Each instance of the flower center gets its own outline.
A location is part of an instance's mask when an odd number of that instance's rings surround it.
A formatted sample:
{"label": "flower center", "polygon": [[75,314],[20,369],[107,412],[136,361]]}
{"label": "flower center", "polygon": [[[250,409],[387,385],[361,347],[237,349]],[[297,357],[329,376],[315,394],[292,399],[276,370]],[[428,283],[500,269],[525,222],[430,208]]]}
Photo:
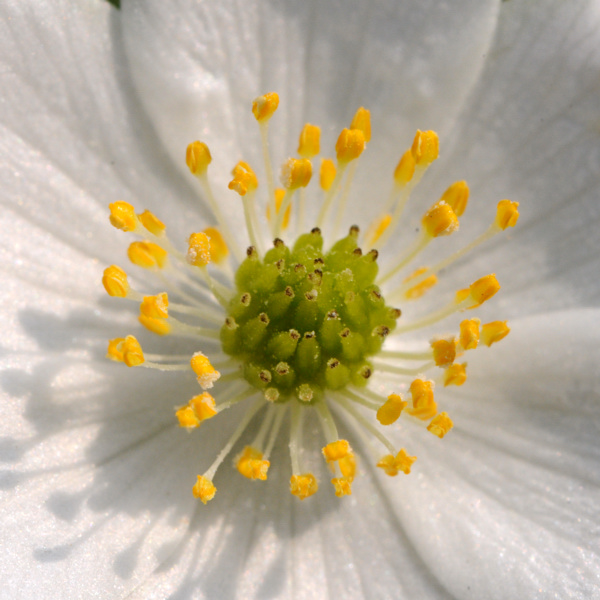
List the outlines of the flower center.
{"label": "flower center", "polygon": [[262,260],[253,246],[235,275],[236,293],[228,308],[228,315],[221,330],[221,341],[224,352],[242,361],[244,378],[253,386],[264,391],[265,396],[272,401],[287,401],[294,398],[302,402],[322,401],[326,390],[340,390],[350,384],[361,387],[365,386],[374,370],[367,358],[379,352],[385,338],[395,327],[400,311],[387,305],[375,281],[378,271],[376,249],[364,255],[358,245],[359,229],[352,226],[348,235],[337,242],[326,252],[323,248],[323,238],[318,228],[300,236],[291,250],[278,238]]}
{"label": "flower center", "polygon": [[[279,104],[278,94],[270,93],[255,99],[252,109],[261,133],[266,189],[265,211],[268,231],[257,213],[256,199],[259,180],[249,164],[240,161],[234,168],[228,188],[240,196],[250,245],[245,255],[212,190],[207,173],[212,157],[206,144],[197,141],[187,146],[186,163],[197,178],[217,223],[189,236],[186,254],[179,252],[166,234],[166,226],[149,210],[137,215],[131,205],[121,201],[110,205],[112,225],[142,238],[129,246],[128,255],[133,265],[154,271],[167,290],[147,297],[130,286],[126,271],[114,265],[104,271],[103,284],[108,294],[140,303],[140,324],[157,335],[180,335],[197,339],[200,349],[190,357],[145,353],[137,339],[130,335],[109,341],[108,357],[132,367],[194,373],[203,391],[176,410],[175,416],[181,428],[194,429],[240,402],[249,405],[233,434],[210,466],[197,479],[192,492],[205,503],[215,496],[214,474],[241,438],[254,429],[254,438],[234,460],[239,473],[252,480],[267,480],[271,452],[288,419],[292,494],[303,500],[318,491],[317,477],[303,461],[303,424],[308,411],[314,411],[323,429],[322,454],[334,477],[330,480],[338,497],[350,494],[358,466],[350,442],[339,437],[333,411],[347,417],[359,437],[375,438],[388,452],[374,461],[387,475],[408,474],[416,458],[392,442],[382,430],[404,420],[408,426],[425,425],[427,431],[442,439],[454,425],[447,412],[438,410],[434,384],[461,385],[466,381],[466,363],[455,360],[481,343],[488,347],[509,334],[507,322],[496,321],[482,325],[477,318],[463,319],[456,334],[434,338],[420,348],[402,346],[401,334],[426,328],[458,312],[477,308],[501,289],[493,273],[480,278],[419,319],[406,320],[383,296],[393,303],[414,301],[433,289],[441,271],[491,237],[517,224],[519,203],[500,200],[491,227],[461,249],[430,266],[404,272],[430,243],[457,231],[470,194],[466,181],[454,182],[423,215],[419,236],[380,274],[376,246],[383,250],[400,226],[402,215],[411,193],[438,155],[438,134],[418,131],[411,147],[402,156],[394,172],[390,194],[363,237],[357,225],[338,238],[358,161],[371,137],[370,112],[360,107],[349,128],[342,131],[335,146],[336,160],[322,159],[319,180],[321,195],[314,227],[307,233],[307,187],[313,176],[312,162],[320,150],[320,128],[306,123],[300,135],[297,158],[287,159],[281,170],[282,188],[275,188],[268,141],[268,125]],[[391,388],[385,395],[369,388],[374,373],[386,376],[377,389]],[[289,246],[282,240],[290,225],[297,230]],[[324,241],[323,230],[336,240],[330,247]],[[265,237],[274,240],[271,249],[265,248]],[[387,339],[396,340],[389,348],[382,348]],[[440,370],[429,379],[423,373]],[[214,397],[207,391],[217,385]]]}

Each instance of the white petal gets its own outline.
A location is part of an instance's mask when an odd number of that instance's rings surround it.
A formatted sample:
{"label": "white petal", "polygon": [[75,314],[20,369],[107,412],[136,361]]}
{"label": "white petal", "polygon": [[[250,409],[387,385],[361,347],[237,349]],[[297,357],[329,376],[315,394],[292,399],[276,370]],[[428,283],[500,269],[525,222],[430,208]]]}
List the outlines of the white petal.
{"label": "white petal", "polygon": [[[106,224],[106,204],[120,198],[140,206],[155,209],[168,199],[189,211],[191,195],[184,182],[170,170],[160,145],[135,101],[124,65],[125,61],[118,44],[119,28],[118,13],[104,2],[97,2],[84,7],[65,1],[47,3],[10,1],[3,3],[0,43],[3,95],[0,128],[2,134],[0,178],[3,190],[2,201],[20,215],[47,230],[62,241],[97,256],[110,247],[116,235]],[[172,227],[191,221],[189,213],[173,210]],[[12,231],[8,236],[12,240],[15,235]]]}
{"label": "white petal", "polygon": [[491,349],[481,348],[469,355],[470,381],[450,399],[445,388],[437,396],[456,423],[454,428],[442,442],[432,436],[425,440],[413,437],[410,450],[419,457],[412,473],[396,491],[403,499],[396,507],[405,531],[439,581],[456,597],[469,598],[592,597],[600,581],[600,547],[598,543],[597,505],[600,498],[599,445],[600,383],[597,370],[600,311],[582,309],[515,321],[510,336]]}
{"label": "white petal", "polygon": [[174,8],[160,1],[128,2],[122,6],[128,57],[139,94],[173,159],[182,167],[186,144],[200,136],[212,148],[215,159],[212,170],[222,184],[231,166],[241,158],[260,168],[260,145],[257,128],[250,111],[251,99],[270,90],[280,93],[281,105],[272,122],[273,153],[277,164],[296,150],[297,136],[305,119],[324,127],[324,154],[331,153],[337,134],[361,104],[373,109],[373,125],[380,149],[365,160],[371,183],[392,170],[402,148],[410,143],[416,128],[448,128],[477,76],[495,25],[498,3],[491,0],[466,0],[450,5],[433,0],[411,4],[388,1],[373,2],[357,1],[351,4],[274,2],[221,2],[217,5],[186,0]]}
{"label": "white petal", "polygon": [[522,218],[516,228],[509,232],[510,243],[492,243],[466,271],[455,271],[463,279],[494,269],[503,285],[508,314],[521,314],[597,303],[600,240],[597,231],[600,220],[600,134],[597,105],[600,88],[600,4],[594,0],[578,0],[566,3],[557,0],[540,5],[524,2],[503,2],[498,29],[481,78],[450,139],[442,145],[440,163],[432,173],[431,185],[423,189],[435,197],[452,180],[466,178],[471,186],[472,201],[461,223],[465,235],[472,234],[486,222],[491,222],[495,203],[504,197],[519,201]]}

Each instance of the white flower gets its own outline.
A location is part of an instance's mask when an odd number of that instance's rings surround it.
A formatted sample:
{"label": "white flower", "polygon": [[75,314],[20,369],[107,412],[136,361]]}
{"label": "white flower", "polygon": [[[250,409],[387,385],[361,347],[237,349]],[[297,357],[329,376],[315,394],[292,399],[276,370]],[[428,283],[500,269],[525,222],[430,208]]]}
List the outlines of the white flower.
{"label": "white flower", "polygon": [[[356,3],[245,3],[147,0],[127,3],[119,13],[104,3],[8,0],[2,5],[1,67],[2,295],[2,472],[0,580],[5,597],[262,598],[591,598],[598,593],[600,570],[597,517],[599,473],[598,291],[600,154],[598,117],[600,4],[591,0],[537,2],[484,0]],[[183,148],[197,136],[208,142],[222,169],[257,152],[244,118],[248,99],[270,89],[281,92],[283,134],[274,140],[274,155],[287,156],[305,117],[336,132],[361,103],[371,109],[381,142],[377,153],[365,156],[365,180],[382,182],[416,127],[435,128],[442,134],[443,156],[418,192],[433,198],[450,180],[467,178],[474,199],[463,229],[475,231],[488,219],[490,204],[504,196],[520,201],[524,218],[508,243],[493,243],[452,271],[453,281],[465,281],[492,264],[503,284],[502,318],[511,317],[512,334],[494,353],[472,358],[470,383],[453,395],[455,430],[442,446],[414,441],[420,469],[400,482],[367,471],[347,503],[321,493],[306,504],[276,489],[286,489],[286,470],[273,468],[268,491],[232,476],[219,491],[219,501],[200,507],[188,491],[204,452],[212,457],[228,432],[210,427],[199,436],[185,436],[173,426],[173,407],[193,389],[159,374],[118,369],[104,360],[105,341],[131,327],[132,313],[101,295],[101,269],[122,256],[126,242],[107,225],[106,205],[119,197],[166,217],[174,238],[208,215],[184,171]],[[227,215],[236,223],[238,209],[232,205]]]}

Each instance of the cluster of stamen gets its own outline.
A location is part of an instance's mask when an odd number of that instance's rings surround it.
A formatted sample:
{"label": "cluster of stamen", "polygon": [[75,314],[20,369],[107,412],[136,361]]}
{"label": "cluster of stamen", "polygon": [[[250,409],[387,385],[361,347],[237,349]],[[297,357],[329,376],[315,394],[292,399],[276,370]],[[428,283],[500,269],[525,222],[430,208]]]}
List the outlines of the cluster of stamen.
{"label": "cluster of stamen", "polygon": [[[517,202],[501,200],[491,226],[471,243],[429,267],[421,267],[398,277],[434,239],[455,233],[468,202],[469,189],[465,181],[454,182],[424,214],[418,238],[383,273],[379,273],[378,255],[397,229],[411,193],[439,153],[438,138],[434,131],[417,132],[411,147],[402,155],[394,172],[390,194],[362,238],[358,225],[338,237],[357,164],[371,137],[370,112],[360,107],[348,128],[341,131],[335,147],[336,159],[322,158],[319,173],[321,198],[313,228],[306,232],[308,216],[306,189],[312,180],[314,159],[320,152],[320,128],[307,123],[300,134],[297,158],[286,159],[281,169],[281,187],[276,189],[269,149],[269,121],[278,108],[279,98],[274,92],[256,99],[251,107],[261,132],[267,200],[257,208],[258,178],[251,166],[242,160],[234,166],[228,188],[240,196],[250,245],[244,254],[213,193],[207,173],[212,157],[206,144],[197,140],[187,147],[186,161],[191,173],[196,176],[217,224],[189,234],[187,252],[178,251],[166,234],[166,226],[148,210],[137,215],[132,205],[122,201],[110,204],[110,223],[141,238],[129,245],[128,256],[133,265],[156,272],[167,291],[145,296],[131,287],[124,269],[114,265],[104,271],[103,284],[109,295],[139,302],[141,325],[158,336],[179,335],[198,339],[202,346],[190,356],[146,355],[137,339],[131,335],[109,341],[108,357],[132,367],[194,372],[202,391],[177,409],[174,416],[181,427],[192,431],[240,401],[249,405],[237,427],[209,468],[198,476],[192,492],[206,504],[217,493],[213,480],[217,469],[251,427],[257,433],[233,461],[239,473],[250,480],[267,480],[271,453],[288,417],[291,467],[290,492],[302,500],[318,491],[318,477],[303,464],[303,431],[306,414],[313,410],[323,429],[322,455],[333,476],[331,480],[336,496],[349,495],[357,470],[357,460],[348,440],[340,439],[331,409],[347,417],[360,436],[375,437],[388,452],[374,461],[388,475],[409,474],[416,458],[390,441],[382,430],[404,420],[423,424],[431,434],[443,439],[454,426],[447,412],[438,410],[434,383],[459,386],[465,383],[467,362],[456,362],[466,352],[498,342],[510,332],[505,321],[482,324],[477,317],[464,319],[455,335],[433,339],[419,351],[383,347],[387,339],[430,326],[460,311],[477,308],[501,289],[493,273],[457,291],[453,299],[421,318],[405,321],[393,304],[418,299],[434,287],[441,271],[491,237],[518,222]],[[393,387],[385,397],[368,387],[374,373],[384,374]],[[298,234],[286,244],[284,237],[293,223]],[[423,373],[440,368],[442,376],[429,378]],[[216,385],[222,387],[214,398],[209,391]],[[211,344],[221,347],[209,358]],[[262,223],[265,216],[269,227],[266,235]],[[265,237],[275,240],[267,250]],[[327,246],[328,235],[337,241]]]}

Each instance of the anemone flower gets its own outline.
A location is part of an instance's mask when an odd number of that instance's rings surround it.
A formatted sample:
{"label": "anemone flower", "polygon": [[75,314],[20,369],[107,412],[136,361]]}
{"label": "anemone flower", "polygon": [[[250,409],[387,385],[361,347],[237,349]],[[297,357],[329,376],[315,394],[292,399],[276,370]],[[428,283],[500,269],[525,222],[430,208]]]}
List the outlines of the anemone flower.
{"label": "anemone flower", "polygon": [[[600,157],[598,106],[600,87],[600,4],[595,0],[533,2],[486,0],[345,3],[125,1],[120,11],[103,2],[6,0],[1,9],[2,105],[2,354],[1,596],[13,598],[590,598],[599,596],[598,495],[599,472],[598,289]],[[166,222],[172,239],[184,243],[190,233],[214,222],[184,161],[186,144],[201,138],[212,150],[215,188],[226,190],[228,170],[240,159],[261,165],[260,139],[249,111],[252,98],[274,89],[282,101],[269,133],[274,157],[293,155],[303,122],[318,123],[329,147],[360,105],[371,109],[373,140],[362,158],[349,199],[348,218],[364,227],[375,217],[397,159],[418,128],[440,133],[440,158],[425,176],[407,210],[408,231],[418,225],[418,214],[454,180],[469,181],[471,204],[460,225],[467,240],[488,224],[496,202],[505,197],[520,202],[522,219],[507,237],[491,240],[448,268],[439,282],[440,297],[493,269],[504,289],[482,317],[510,319],[512,333],[499,345],[469,355],[469,382],[444,394],[456,427],[443,441],[402,429],[402,442],[419,458],[410,475],[390,478],[363,459],[351,496],[337,499],[329,487],[302,502],[290,495],[285,436],[275,444],[268,482],[250,482],[225,467],[217,476],[218,496],[205,506],[191,495],[191,482],[221,449],[245,411],[238,405],[221,425],[188,435],[177,427],[173,409],[198,391],[194,378],[121,367],[106,360],[106,340],[140,328],[132,310],[104,294],[99,283],[105,266],[122,261],[128,239],[108,225],[108,204],[119,199],[154,212]],[[244,244],[242,204],[235,199],[222,202],[223,217]],[[178,354],[181,342],[165,337],[161,350]],[[141,274],[135,284],[155,289],[156,281]],[[389,243],[401,253],[404,238]]]}

